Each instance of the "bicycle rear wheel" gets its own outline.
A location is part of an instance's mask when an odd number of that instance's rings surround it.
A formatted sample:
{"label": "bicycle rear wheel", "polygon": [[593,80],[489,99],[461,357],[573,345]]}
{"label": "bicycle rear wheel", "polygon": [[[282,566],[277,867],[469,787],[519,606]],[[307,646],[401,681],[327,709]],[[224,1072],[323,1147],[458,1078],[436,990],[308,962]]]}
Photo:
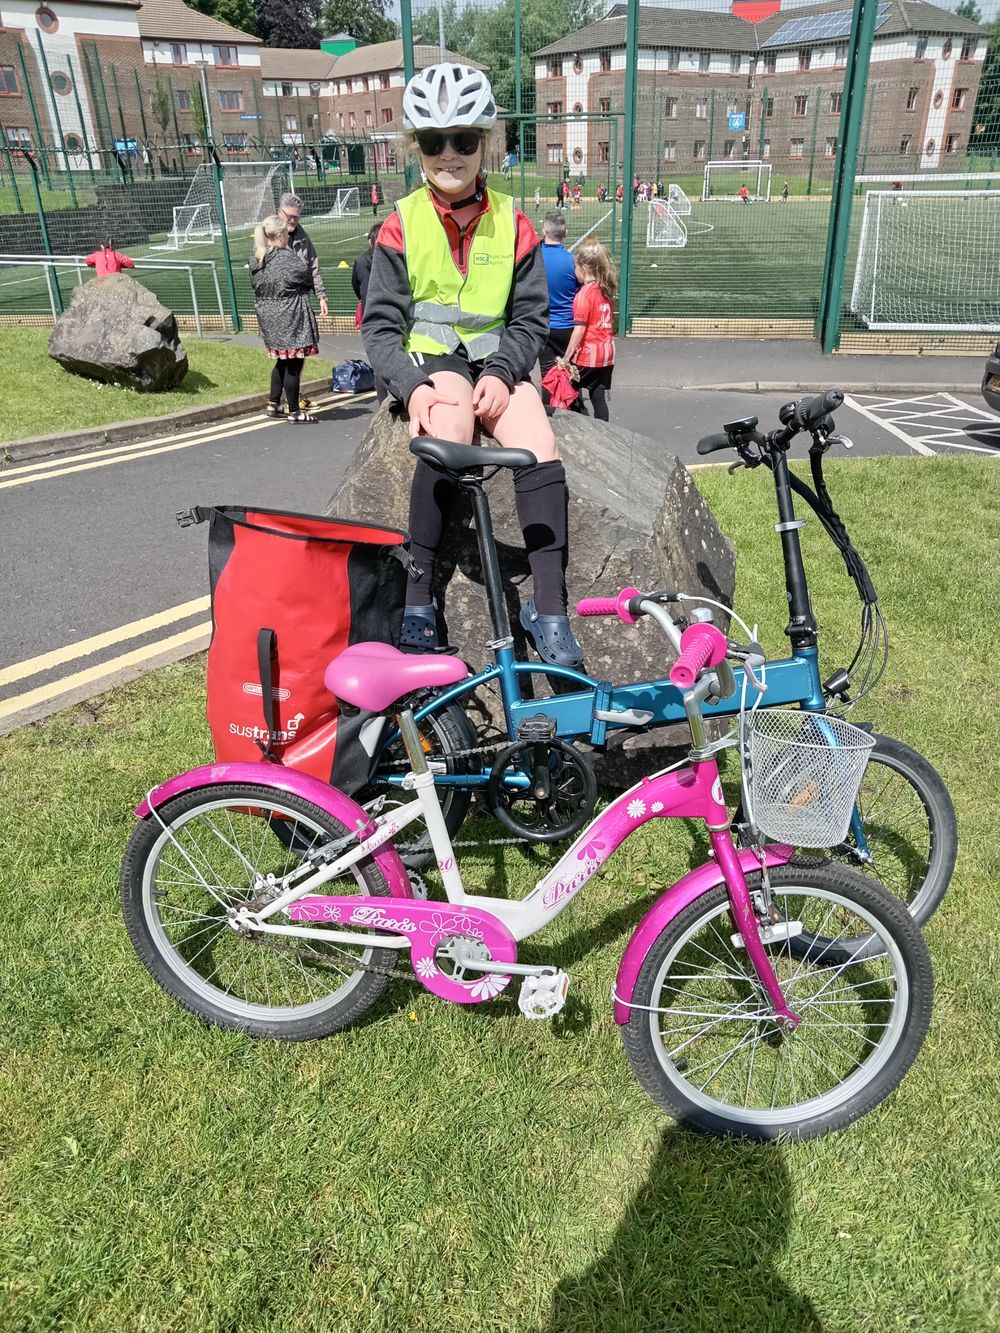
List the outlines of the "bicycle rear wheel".
{"label": "bicycle rear wheel", "polygon": [[[701,1132],[764,1141],[775,1138],[808,1139],[848,1126],[894,1091],[917,1055],[929,1027],[933,986],[930,958],[918,927],[897,899],[868,878],[847,867],[830,863],[821,866],[779,868],[769,872],[773,903],[782,919],[800,924],[815,943],[795,952],[787,939],[765,946],[790,1009],[801,1019],[794,1031],[781,1031],[744,948],[733,942],[734,929],[724,884],[694,901],[667,926],[651,947],[638,976],[629,1020],[622,1030],[626,1051],[638,1080],[655,1102],[678,1121]],[[878,956],[853,959],[825,946],[827,938],[838,945],[850,935],[878,940]],[[760,876],[749,876],[751,891],[760,888]]]}
{"label": "bicycle rear wheel", "polygon": [[[228,785],[197,789],[174,799],[137,826],[127,846],[121,873],[121,903],[127,931],[140,960],[157,983],[184,1007],[209,1022],[257,1036],[302,1041],[325,1036],[352,1023],[380,998],[389,978],[359,969],[359,963],[391,970],[397,951],[236,931],[230,923],[232,912],[248,905],[257,908],[279,895],[286,877],[305,864],[308,855],[352,832],[330,815],[302,798],[258,785]],[[376,864],[368,858],[325,887],[325,893],[387,896],[390,890]],[[279,912],[275,924],[288,924],[288,918]]]}

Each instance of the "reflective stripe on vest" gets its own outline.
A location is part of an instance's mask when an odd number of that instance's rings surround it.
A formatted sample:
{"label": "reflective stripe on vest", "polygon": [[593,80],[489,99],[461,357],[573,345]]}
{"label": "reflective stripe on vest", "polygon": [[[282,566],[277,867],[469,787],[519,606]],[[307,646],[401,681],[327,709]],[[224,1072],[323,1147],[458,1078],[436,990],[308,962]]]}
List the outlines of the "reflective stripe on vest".
{"label": "reflective stripe on vest", "polygon": [[448,237],[426,186],[396,203],[402,224],[405,256],[412,296],[411,323],[404,350],[441,356],[463,345],[471,359],[481,361],[499,348],[514,270],[515,242],[514,199],[487,189],[489,209],[480,216],[467,257],[467,271],[464,277],[453,259]]}

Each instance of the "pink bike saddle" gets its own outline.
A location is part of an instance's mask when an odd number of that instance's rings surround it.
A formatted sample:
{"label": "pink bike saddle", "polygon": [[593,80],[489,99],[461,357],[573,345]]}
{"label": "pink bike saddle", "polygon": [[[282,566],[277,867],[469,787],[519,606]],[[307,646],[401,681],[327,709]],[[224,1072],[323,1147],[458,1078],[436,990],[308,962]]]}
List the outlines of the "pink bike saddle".
{"label": "pink bike saddle", "polygon": [[465,678],[469,674],[466,664],[460,659],[451,655],[404,653],[392,646],[381,642],[362,642],[350,646],[329,664],[324,675],[325,684],[333,695],[347,703],[371,712],[382,712],[399,699],[419,689],[447,686]]}

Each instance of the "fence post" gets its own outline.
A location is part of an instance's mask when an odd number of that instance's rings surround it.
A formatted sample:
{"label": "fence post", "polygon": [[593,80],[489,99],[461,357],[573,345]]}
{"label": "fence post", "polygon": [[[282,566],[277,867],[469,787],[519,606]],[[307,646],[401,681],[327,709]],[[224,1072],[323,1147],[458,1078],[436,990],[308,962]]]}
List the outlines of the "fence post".
{"label": "fence post", "polygon": [[25,210],[21,200],[11,151],[2,122],[0,122],[0,147],[4,152],[16,207],[19,214],[23,214]]}
{"label": "fence post", "polygon": [[[413,41],[411,0],[400,0],[400,18],[404,71],[404,82],[408,83],[415,71],[413,55]],[[404,170],[404,185],[407,192],[414,190],[419,182],[419,168],[416,162],[407,160]]]}
{"label": "fence post", "polygon": [[839,343],[841,295],[847,259],[854,181],[878,6],[878,0],[856,0],[850,36],[834,173],[829,225],[817,323],[817,331],[824,352],[832,352]]}
{"label": "fence post", "polygon": [[227,221],[225,216],[222,184],[222,169],[213,146],[211,150],[211,170],[214,187],[217,213],[220,224],[221,238],[231,309],[231,314],[234,332],[238,333],[242,331],[242,322],[239,311],[232,266],[232,258],[229,243]]}
{"label": "fence post", "polygon": [[73,208],[77,208],[78,204],[72,172],[69,165],[65,144],[65,138],[54,90],[52,86],[51,77],[41,32],[36,30],[36,39],[40,61],[48,92],[48,96],[52,114],[52,122],[58,136],[58,145],[63,155],[63,170],[66,174]]}
{"label": "fence post", "polygon": [[626,65],[623,176],[624,174],[621,262],[620,272],[621,276],[618,334],[625,337],[630,327],[631,267],[634,202],[632,188],[635,160],[635,121],[639,20],[639,0],[628,0],[626,51]]}
{"label": "fence post", "polygon": [[[38,179],[38,168],[33,158],[29,152],[22,148],[21,152],[30,169],[30,175],[40,227],[43,249],[48,256],[52,256],[53,252],[47,226]],[[54,281],[50,289],[54,304],[60,314],[64,309],[59,282],[59,275],[57,271],[53,275]]]}
{"label": "fence post", "polygon": [[35,130],[35,142],[37,149],[42,155],[42,163],[46,178],[46,183],[49,184],[47,165],[44,150],[44,139],[38,115],[23,47],[18,43],[18,54],[20,62],[24,87],[27,96]]}
{"label": "fence post", "polygon": [[814,97],[814,113],[812,131],[808,178],[806,192],[807,197],[811,196],[813,183],[816,146],[817,128],[820,98],[820,92],[815,92]]}
{"label": "fence post", "polygon": [[92,186],[96,183],[92,157],[87,130],[87,123],[84,118],[75,69],[71,57],[67,54],[66,59],[73,85],[74,96],[88,167],[88,172]]}

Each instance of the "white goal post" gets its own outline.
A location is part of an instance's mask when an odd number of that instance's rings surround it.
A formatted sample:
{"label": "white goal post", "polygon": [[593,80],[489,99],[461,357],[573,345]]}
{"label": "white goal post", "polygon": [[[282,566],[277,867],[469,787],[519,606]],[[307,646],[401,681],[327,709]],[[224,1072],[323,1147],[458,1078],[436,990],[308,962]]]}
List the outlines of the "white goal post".
{"label": "white goal post", "polygon": [[[737,193],[743,184],[747,186],[750,197],[756,201],[771,201],[771,164],[762,160],[748,159],[727,160],[707,162],[704,169],[702,199],[731,200],[737,198]],[[717,183],[726,182],[712,195],[713,175]]]}
{"label": "white goal post", "polygon": [[213,225],[211,210],[207,203],[178,205],[172,209],[172,226],[164,244],[150,247],[159,250],[176,251],[187,245],[212,243],[216,234]]}
{"label": "white goal post", "polygon": [[668,186],[667,202],[677,216],[686,216],[691,214],[691,203],[680,185],[671,182]]}
{"label": "white goal post", "polygon": [[646,244],[648,248],[684,248],[687,243],[687,228],[669,202],[661,199],[655,199],[650,202],[648,212]]}
{"label": "white goal post", "polygon": [[326,218],[334,218],[346,216],[357,216],[360,212],[360,202],[359,187],[338,188],[335,202],[330,211],[322,216]]}
{"label": "white goal post", "polygon": [[866,194],[850,307],[856,318],[871,330],[966,332],[1000,333],[1000,189],[964,190],[870,190]]}
{"label": "white goal post", "polygon": [[176,250],[186,244],[205,243],[220,235],[224,224],[227,232],[251,229],[266,217],[276,211],[282,194],[291,189],[291,170],[289,161],[228,162],[221,165],[221,192],[223,219],[218,216],[218,200],[212,166],[201,162],[196,169],[182,204],[173,208],[173,225],[164,245],[150,248]]}

